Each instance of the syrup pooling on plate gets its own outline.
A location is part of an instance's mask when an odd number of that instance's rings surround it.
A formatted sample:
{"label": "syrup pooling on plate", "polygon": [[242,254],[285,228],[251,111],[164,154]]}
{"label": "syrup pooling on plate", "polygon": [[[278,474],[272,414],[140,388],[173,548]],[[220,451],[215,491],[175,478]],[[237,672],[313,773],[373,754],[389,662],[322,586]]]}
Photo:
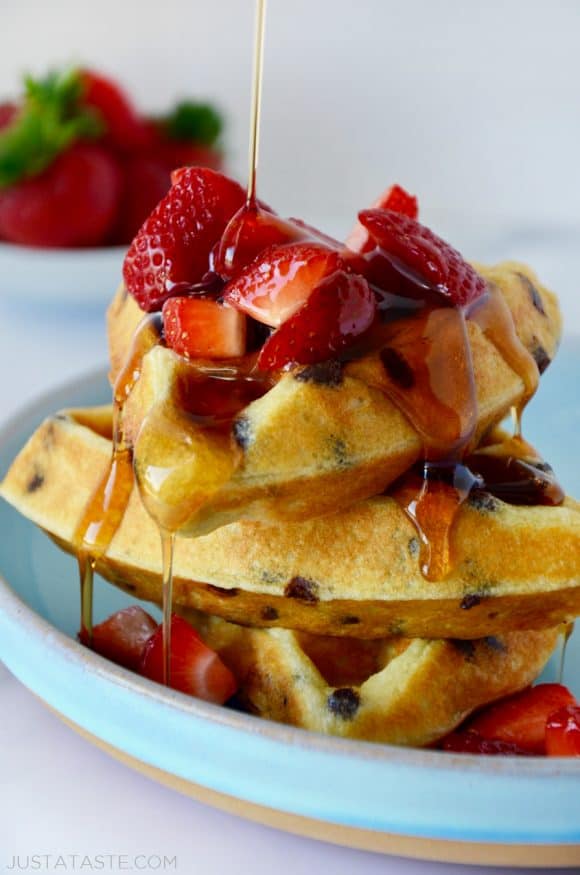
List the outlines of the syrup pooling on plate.
{"label": "syrup pooling on plate", "polygon": [[73,536],[79,564],[81,607],[81,638],[90,642],[92,634],[93,577],[96,561],[105,554],[122,520],[133,487],[132,452],[126,441],[123,426],[123,406],[139,378],[143,356],[159,341],[160,323],[160,314],[152,314],[145,317],[136,330],[128,357],[116,379],[113,392],[113,426],[112,439],[113,449],[110,462],[97,485]]}

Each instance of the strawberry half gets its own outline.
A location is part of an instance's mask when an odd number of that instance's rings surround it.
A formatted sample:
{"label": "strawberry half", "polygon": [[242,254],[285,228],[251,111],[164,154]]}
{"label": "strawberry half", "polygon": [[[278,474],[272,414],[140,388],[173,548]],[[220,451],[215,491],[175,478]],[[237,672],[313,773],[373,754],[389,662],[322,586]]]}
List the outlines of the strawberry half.
{"label": "strawberry half", "polygon": [[312,364],[337,357],[367,331],[373,323],[377,308],[375,296],[364,278],[339,268],[315,287],[302,307],[276,331],[271,335],[262,348],[258,360],[258,366],[264,370],[278,370],[293,364]]}
{"label": "strawberry half", "polygon": [[175,297],[167,300],[163,307],[163,324],[166,343],[177,353],[187,358],[224,359],[243,356],[246,346],[246,317],[237,310],[211,299],[191,297]]}
{"label": "strawberry half", "polygon": [[324,279],[341,268],[342,264],[338,253],[320,245],[305,243],[298,243],[293,245],[273,246],[262,253],[241,275],[226,286],[223,297],[228,303],[257,320],[272,327],[279,326],[290,318],[305,304],[315,287]]}
{"label": "strawberry half", "polygon": [[550,756],[580,756],[580,705],[567,705],[549,716],[546,728],[546,753]]}
{"label": "strawberry half", "polygon": [[197,284],[208,270],[210,251],[221,236],[230,218],[245,201],[245,192],[236,182],[211,169],[194,167],[181,169],[172,175],[173,185],[142,226],[130,247],[124,262],[123,273],[126,287],[143,310],[150,312],[160,309],[165,300],[170,297],[175,286],[180,283]]}
{"label": "strawberry half", "polygon": [[576,704],[573,696],[565,686],[558,684],[541,684],[502,700],[488,707],[470,723],[469,729],[488,739],[493,739],[517,745],[527,752],[534,754],[544,754],[546,750],[546,726],[549,716],[562,707]]}
{"label": "strawberry half", "polygon": [[[383,192],[372,204],[371,209],[388,209],[414,219],[418,218],[418,203],[417,198],[395,183]],[[353,251],[361,253],[373,248],[373,244],[370,240],[368,230],[358,221],[347,238],[345,246]]]}
{"label": "strawberry half", "polygon": [[[205,645],[196,631],[183,619],[173,614],[171,622],[170,686],[176,690],[218,704],[224,704],[236,691],[237,685],[233,674],[224,664],[216,653]],[[159,683],[163,683],[163,644],[162,627],[160,626],[146,644],[141,663],[141,673],[146,677]]]}
{"label": "strawberry half", "polygon": [[92,649],[101,655],[122,666],[135,671],[139,670],[143,652],[146,643],[156,630],[158,625],[154,619],[140,607],[135,605],[119,611],[112,615],[107,619],[93,628],[92,641]]}
{"label": "strawberry half", "polygon": [[[371,209],[360,212],[359,219],[378,248],[377,256],[387,262],[387,267],[401,276],[405,281],[411,295],[416,297],[431,292],[435,292],[447,299],[453,306],[463,306],[473,301],[486,291],[486,281],[464,260],[460,253],[426,227],[413,219],[390,210]],[[372,262],[372,251],[368,260]]]}

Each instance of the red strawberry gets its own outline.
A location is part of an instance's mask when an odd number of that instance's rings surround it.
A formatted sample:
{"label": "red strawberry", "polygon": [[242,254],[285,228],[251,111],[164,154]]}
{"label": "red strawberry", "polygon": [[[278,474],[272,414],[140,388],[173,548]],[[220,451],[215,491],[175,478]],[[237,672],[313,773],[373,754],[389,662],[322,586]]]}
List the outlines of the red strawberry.
{"label": "red strawberry", "polygon": [[165,165],[170,171],[176,168],[191,166],[208,167],[215,170],[220,170],[223,164],[223,155],[217,148],[196,143],[166,140],[155,147],[155,154]]}
{"label": "red strawberry", "polygon": [[457,251],[427,228],[413,219],[390,210],[370,209],[359,213],[359,219],[379,248],[379,255],[389,263],[391,268],[404,277],[408,284],[415,287],[419,294],[435,291],[446,298],[455,306],[466,305],[484,293],[486,288],[485,280],[469,265]]}
{"label": "red strawberry", "polygon": [[8,126],[14,119],[18,111],[18,106],[15,104],[10,102],[0,103],[0,129]]}
{"label": "red strawberry", "polygon": [[220,241],[215,257],[215,269],[222,277],[230,279],[234,278],[267,248],[306,241],[320,244],[330,249],[341,250],[341,245],[316,229],[296,219],[283,219],[267,208],[259,205],[252,209],[245,205],[232,217]]}
{"label": "red strawberry", "polygon": [[108,151],[97,145],[79,143],[60,155],[49,168],[39,175],[21,182],[2,192],[0,196],[0,226],[3,236],[12,242],[37,246],[59,247],[99,245],[106,238],[114,222],[121,191],[120,171],[116,161]]}
{"label": "red strawberry", "polygon": [[160,309],[164,301],[171,296],[174,286],[180,283],[196,284],[207,271],[211,249],[221,236],[230,218],[245,200],[245,192],[236,182],[212,170],[204,168],[184,168],[172,174],[173,186],[145,222],[132,243],[124,262],[123,273],[126,286],[142,309],[149,312]]}
{"label": "red strawberry", "polygon": [[[243,273],[226,286],[223,297],[228,303],[263,323],[273,327],[281,325],[296,313],[308,299],[312,291],[322,280],[343,267],[338,253],[320,245],[308,243],[297,243],[293,245],[272,246],[258,256]],[[272,225],[273,234],[277,227]]]}
{"label": "red strawberry", "polygon": [[146,643],[156,630],[158,625],[152,617],[139,606],[132,606],[117,612],[104,621],[93,628],[92,643],[92,649],[114,662],[131,670],[138,671],[140,667],[143,651]]}
{"label": "red strawberry", "polygon": [[119,213],[114,233],[115,242],[129,244],[150,214],[160,201],[167,193],[170,187],[170,172],[163,162],[157,159],[143,155],[133,155],[123,162],[123,194],[120,205]]}
{"label": "red strawberry", "polygon": [[575,703],[574,697],[567,688],[559,684],[541,684],[504,699],[488,707],[470,723],[469,728],[487,739],[493,739],[517,745],[530,753],[544,754],[546,749],[546,724],[549,716],[558,709]]}
{"label": "red strawberry", "polygon": [[127,96],[117,83],[102,75],[90,70],[81,70],[80,75],[83,91],[82,102],[98,111],[106,125],[106,138],[109,144],[123,151],[134,151],[147,145],[148,137],[146,124],[140,117]]}
{"label": "red strawberry", "polygon": [[278,370],[295,363],[310,364],[334,358],[339,355],[369,329],[374,320],[376,312],[376,299],[365,278],[338,268],[334,273],[322,280],[311,293],[306,303],[267,340],[259,354],[258,365],[264,370]]}
{"label": "red strawberry", "polygon": [[179,354],[188,358],[222,359],[242,356],[245,352],[246,334],[246,317],[236,310],[210,299],[195,297],[172,297],[163,305],[163,320],[165,339],[168,345]]}
{"label": "red strawberry", "polygon": [[463,731],[459,731],[449,734],[439,745],[442,750],[459,753],[489,755],[511,755],[526,756],[530,753],[516,744],[494,739],[488,739],[470,729]]}
{"label": "red strawberry", "polygon": [[546,753],[550,756],[580,756],[580,705],[567,705],[549,716],[546,728]]}
{"label": "red strawberry", "polygon": [[[183,619],[175,615],[171,618],[171,635],[170,686],[174,689],[211,702],[222,704],[236,692],[237,686],[233,675],[220,659],[216,653],[205,645],[195,630]],[[163,683],[163,651],[162,628],[161,625],[145,646],[141,664],[141,674],[159,683]]]}
{"label": "red strawberry", "polygon": [[[391,210],[414,219],[418,218],[418,202],[416,197],[411,195],[400,186],[396,184],[388,188],[376,199],[371,208],[386,209]],[[347,238],[345,246],[356,252],[364,252],[375,247],[370,240],[368,232],[361,223],[357,222]]]}
{"label": "red strawberry", "polygon": [[291,222],[280,217],[269,210],[262,207],[251,208],[245,205],[232,217],[227,226],[216,250],[214,261],[214,268],[223,278],[234,278],[267,248],[304,240],[307,236]]}

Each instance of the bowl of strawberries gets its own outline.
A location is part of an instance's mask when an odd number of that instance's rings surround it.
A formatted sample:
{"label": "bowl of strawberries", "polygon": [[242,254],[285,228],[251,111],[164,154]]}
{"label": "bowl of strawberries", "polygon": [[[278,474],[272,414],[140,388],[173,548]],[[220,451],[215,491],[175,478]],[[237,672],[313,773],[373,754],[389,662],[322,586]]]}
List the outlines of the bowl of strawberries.
{"label": "bowl of strawberries", "polygon": [[125,251],[146,217],[171,186],[171,170],[183,166],[208,166],[218,170],[223,162],[220,141],[223,120],[211,104],[188,100],[180,102],[166,115],[154,117],[141,114],[121,87],[110,78],[83,67],[50,73],[42,78],[25,77],[23,94],[19,101],[0,103],[0,291],[7,297],[69,302],[100,301],[119,281]]}

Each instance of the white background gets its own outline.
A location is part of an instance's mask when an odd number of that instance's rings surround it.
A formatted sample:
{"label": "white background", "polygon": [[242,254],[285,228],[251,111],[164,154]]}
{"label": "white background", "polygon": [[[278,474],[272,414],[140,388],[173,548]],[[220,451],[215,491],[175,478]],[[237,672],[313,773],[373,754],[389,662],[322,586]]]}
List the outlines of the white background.
{"label": "white background", "polygon": [[[569,333],[580,330],[580,297],[577,291],[580,184],[580,3],[569,0],[486,0],[405,0],[270,0],[259,186],[261,194],[282,213],[329,223],[336,232],[347,229],[351,216],[394,179],[418,193],[427,214],[474,258],[518,257],[531,261],[561,294]],[[441,875],[451,867],[381,858],[286,836],[206,809],[125,769],[72,735],[0,666],[0,872],[16,854],[51,853],[155,853],[178,857],[178,873],[255,872],[396,873],[400,875]],[[245,177],[252,24],[252,0],[101,2],[0,0],[0,94],[14,92],[21,69],[41,71],[49,64],[76,59],[121,76],[144,109],[161,110],[176,97],[189,94],[214,98],[227,115],[230,165],[241,178]],[[0,421],[40,391],[102,362],[105,356],[102,307],[84,307],[81,289],[76,310],[48,301],[41,309],[25,296],[0,300]],[[104,302],[112,289],[102,289]]]}

